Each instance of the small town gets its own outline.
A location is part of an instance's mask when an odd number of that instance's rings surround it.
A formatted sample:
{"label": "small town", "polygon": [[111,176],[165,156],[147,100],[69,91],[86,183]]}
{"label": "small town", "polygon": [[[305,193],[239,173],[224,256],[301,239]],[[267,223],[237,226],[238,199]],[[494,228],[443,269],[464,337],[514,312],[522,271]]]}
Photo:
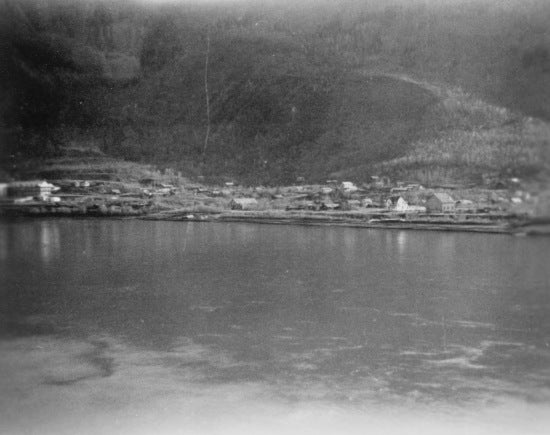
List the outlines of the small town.
{"label": "small town", "polygon": [[550,435],[550,12],[548,0],[0,0],[0,434],[58,435],[342,435]]}
{"label": "small town", "polygon": [[385,176],[372,176],[370,183],[357,184],[350,181],[328,180],[322,184],[307,184],[303,177],[298,177],[294,185],[279,187],[246,187],[229,180],[219,187],[185,181],[169,170],[162,174],[133,181],[93,180],[37,180],[0,183],[0,214],[12,216],[136,217],[155,220],[212,221],[272,223],[324,224],[409,229],[429,229],[538,234],[547,234],[550,211],[550,199],[547,193],[533,194],[523,188],[521,180],[513,177],[492,189],[466,188],[459,186],[424,186],[418,183],[394,181]]}

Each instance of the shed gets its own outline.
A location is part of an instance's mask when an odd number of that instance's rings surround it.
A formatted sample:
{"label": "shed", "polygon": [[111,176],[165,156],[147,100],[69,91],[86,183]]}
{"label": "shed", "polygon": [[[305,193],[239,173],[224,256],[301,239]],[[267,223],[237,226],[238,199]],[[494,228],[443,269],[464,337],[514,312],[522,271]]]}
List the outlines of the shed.
{"label": "shed", "polygon": [[437,212],[441,213],[450,212],[455,212],[455,202],[453,198],[448,194],[444,192],[437,192],[430,195],[426,202],[426,205],[428,212]]}
{"label": "shed", "polygon": [[257,199],[253,198],[235,198],[230,201],[229,205],[232,210],[247,210],[256,209],[258,205]]}
{"label": "shed", "polygon": [[394,211],[407,211],[408,209],[408,204],[403,198],[403,197],[397,195],[393,195],[388,198],[385,202],[386,208],[390,209]]}

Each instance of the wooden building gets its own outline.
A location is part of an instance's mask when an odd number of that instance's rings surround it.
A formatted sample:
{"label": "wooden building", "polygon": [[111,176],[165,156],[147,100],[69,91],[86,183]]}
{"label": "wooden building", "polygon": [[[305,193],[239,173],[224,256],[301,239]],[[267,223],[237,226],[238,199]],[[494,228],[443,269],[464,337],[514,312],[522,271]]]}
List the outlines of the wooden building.
{"label": "wooden building", "polygon": [[393,211],[398,211],[400,212],[409,210],[408,209],[408,203],[404,200],[402,196],[396,195],[392,195],[394,196],[390,196],[385,202],[385,205],[387,209],[389,209]]}
{"label": "wooden building", "polygon": [[449,194],[442,192],[436,192],[429,196],[426,202],[426,208],[429,213],[446,213],[455,211],[455,201]]}
{"label": "wooden building", "polygon": [[45,181],[19,181],[15,182],[9,183],[8,188],[8,196],[13,197],[28,197],[43,198],[48,196],[57,189],[54,185]]}

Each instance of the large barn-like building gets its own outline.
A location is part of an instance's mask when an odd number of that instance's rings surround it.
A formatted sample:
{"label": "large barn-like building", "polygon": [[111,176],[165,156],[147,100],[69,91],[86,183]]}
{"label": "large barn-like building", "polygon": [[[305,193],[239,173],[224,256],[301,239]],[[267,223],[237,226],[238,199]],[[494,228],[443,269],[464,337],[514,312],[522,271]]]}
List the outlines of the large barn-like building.
{"label": "large barn-like building", "polygon": [[428,213],[446,213],[455,211],[455,201],[449,194],[442,192],[435,192],[427,199],[426,206]]}

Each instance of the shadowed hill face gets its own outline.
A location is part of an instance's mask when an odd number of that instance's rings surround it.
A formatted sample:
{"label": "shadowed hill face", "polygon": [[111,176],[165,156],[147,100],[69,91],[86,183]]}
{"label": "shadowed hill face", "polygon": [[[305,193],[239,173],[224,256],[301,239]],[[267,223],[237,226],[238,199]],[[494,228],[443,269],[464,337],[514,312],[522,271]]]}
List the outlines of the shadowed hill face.
{"label": "shadowed hill face", "polygon": [[[212,137],[208,145],[206,157],[212,172],[228,170],[239,172],[242,177],[258,182],[290,182],[299,171],[309,178],[322,179],[329,173],[357,166],[375,163],[403,155],[411,142],[423,134],[423,115],[438,99],[432,93],[418,85],[390,77],[345,72],[336,64],[321,71],[301,50],[299,45],[290,39],[277,43],[261,38],[240,40],[214,40],[211,45],[208,81],[211,107]],[[150,72],[138,85],[111,95],[114,116],[134,98],[138,106],[127,111],[128,115],[119,119],[125,150],[131,154],[147,145],[153,152],[148,159],[181,158],[199,153],[202,148],[206,123],[204,85],[205,52],[188,50],[182,54],[182,60]],[[113,134],[113,151],[120,149]]]}
{"label": "shadowed hill face", "polygon": [[[438,98],[432,93],[418,85],[390,77],[376,75],[372,76],[357,73],[350,74],[340,84],[331,103],[329,121],[325,134],[308,149],[302,159],[302,170],[310,176],[321,179],[328,174],[339,176],[351,176],[366,179],[368,175],[367,166],[404,155],[413,141],[428,134],[425,130],[424,117],[429,107],[438,102]],[[321,159],[315,158],[320,152],[325,157]]]}

